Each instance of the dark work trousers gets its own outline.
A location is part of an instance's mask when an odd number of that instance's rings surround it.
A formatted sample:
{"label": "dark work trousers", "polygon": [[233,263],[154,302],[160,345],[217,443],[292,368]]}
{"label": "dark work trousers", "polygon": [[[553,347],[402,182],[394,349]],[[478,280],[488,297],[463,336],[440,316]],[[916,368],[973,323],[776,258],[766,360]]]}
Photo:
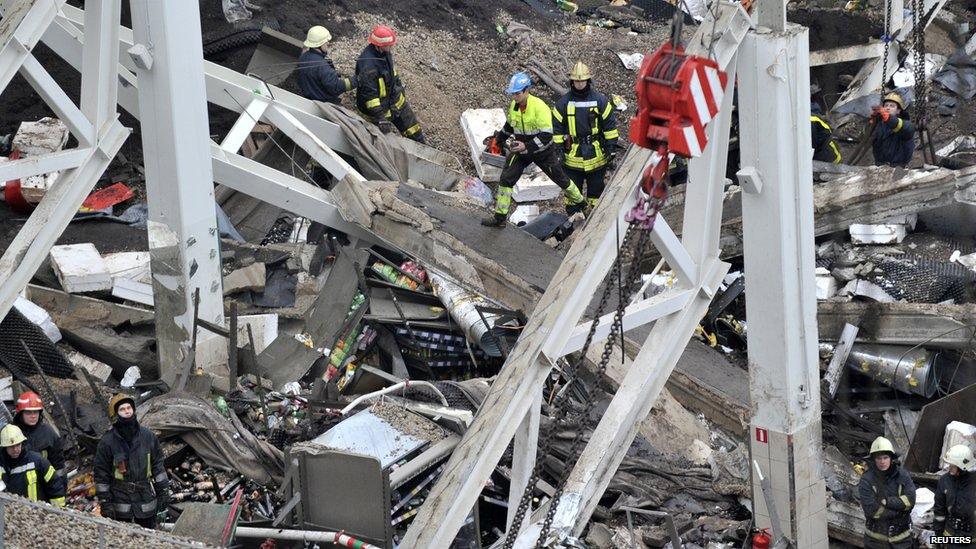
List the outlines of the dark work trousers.
{"label": "dark work trousers", "polygon": [[585,196],[591,200],[600,198],[605,188],[605,184],[606,166],[590,172],[564,167],[565,172],[571,181],[583,192],[585,183]]}

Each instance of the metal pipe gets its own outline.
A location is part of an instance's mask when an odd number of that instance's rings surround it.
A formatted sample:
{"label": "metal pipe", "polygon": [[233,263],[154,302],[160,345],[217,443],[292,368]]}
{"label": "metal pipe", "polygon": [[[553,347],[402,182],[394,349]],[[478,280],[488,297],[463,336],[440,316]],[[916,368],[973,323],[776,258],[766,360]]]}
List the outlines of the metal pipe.
{"label": "metal pipe", "polygon": [[[381,549],[379,546],[367,543],[343,533],[334,532],[265,528],[239,526],[234,531],[234,538],[246,538],[257,539],[268,538],[292,541],[303,541],[321,543],[333,543],[341,546],[352,547],[357,546],[361,549]],[[174,523],[165,523],[160,525],[160,529],[166,531],[173,531]]]}
{"label": "metal pipe", "polygon": [[[495,357],[502,356],[499,340],[479,314],[476,305],[494,305],[485,298],[469,291],[447,278],[428,270],[429,278],[437,296],[444,304],[452,317],[460,326],[468,338],[478,344],[487,355]],[[491,326],[500,317],[490,314],[484,316]]]}
{"label": "metal pipe", "polygon": [[849,368],[873,378],[904,393],[915,394],[930,398],[934,395],[939,385],[934,366],[939,353],[919,347],[879,344],[853,344],[846,363]]}
{"label": "metal pipe", "polygon": [[359,396],[339,412],[344,416],[365,400],[369,400],[387,394],[394,392],[402,388],[405,388],[411,385],[416,386],[424,386],[430,388],[439,398],[442,404],[446,407],[450,406],[446,398],[443,394],[434,384],[424,381],[413,381],[407,380],[379,390]]}

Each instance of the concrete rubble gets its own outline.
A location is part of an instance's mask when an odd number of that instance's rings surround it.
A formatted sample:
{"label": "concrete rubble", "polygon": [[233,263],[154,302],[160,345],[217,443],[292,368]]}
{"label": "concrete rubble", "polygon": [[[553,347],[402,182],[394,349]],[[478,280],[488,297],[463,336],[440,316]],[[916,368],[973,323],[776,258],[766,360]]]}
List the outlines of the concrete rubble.
{"label": "concrete rubble", "polygon": [[[145,184],[140,152],[113,165],[108,182],[124,181],[137,192],[92,218],[76,219],[0,327],[0,396],[9,410],[21,390],[36,390],[65,409],[51,418],[70,439],[68,511],[55,511],[0,493],[4,542],[12,547],[78,544],[112,547],[204,547],[226,525],[239,541],[279,528],[281,546],[307,532],[337,532],[378,548],[398,545],[490,393],[494,378],[517,347],[522,330],[557,271],[582,221],[563,216],[559,188],[538,170],[519,179],[511,225],[496,230],[479,225],[501,171],[484,142],[504,121],[503,96],[415,83],[427,92],[414,103],[421,121],[430,116],[433,150],[389,140],[373,158],[358,158],[371,180],[347,178],[323,183],[343,220],[374,238],[373,242],[343,233],[222,187],[215,191],[224,225],[219,252],[225,325],[195,318],[189,364],[171,386],[160,379],[153,285],[145,223]],[[823,471],[827,481],[829,532],[834,542],[863,547],[864,520],[856,491],[868,446],[877,435],[892,438],[921,489],[913,516],[916,532],[931,527],[932,494],[949,445],[976,442],[976,217],[976,172],[971,135],[939,135],[939,165],[915,163],[909,168],[815,164],[816,310],[822,379]],[[667,547],[672,540],[662,521],[633,511],[663,511],[674,521],[685,548],[741,547],[754,533],[750,476],[749,332],[745,306],[741,192],[730,170],[719,247],[731,268],[604,494],[585,533],[565,547]],[[675,7],[667,2],[539,2],[542,14],[515,1],[502,2],[485,38],[530,71],[553,93],[564,88],[565,52],[544,29],[556,19],[575,46],[585,44],[619,97],[621,123],[633,113],[633,76],[644,44],[663,36]],[[99,518],[90,463],[95,445],[109,425],[104,405],[119,390],[136,398],[140,422],[161,437],[173,489],[164,534]],[[546,383],[539,428],[554,439],[532,492],[537,504],[553,496],[560,474],[572,466],[574,438],[589,439],[644,339],[646,325],[622,336],[605,371],[598,348],[581,357],[582,374],[569,381],[561,364]],[[504,537],[515,460],[510,449],[493,471],[456,543],[460,547],[489,547]],[[460,29],[445,29],[426,18],[407,27],[404,58],[443,74],[465,62],[454,58]],[[253,160],[289,172],[320,169],[278,129],[259,124],[242,150]],[[289,12],[263,31],[268,40],[298,46],[293,4],[229,2],[205,26]],[[959,100],[953,107],[970,117],[971,30],[967,28],[932,77]],[[62,149],[69,132],[58,119],[21,122],[12,146],[27,156]],[[835,60],[861,61],[878,47],[865,44],[820,44],[815,70],[822,78]],[[653,254],[633,259],[647,279],[646,296],[666,291],[676,274]],[[676,174],[671,196],[661,213],[680,239],[688,185]],[[20,190],[29,204],[38,202],[57,174],[25,180]],[[514,66],[492,59],[497,74],[484,74],[471,90],[495,90]],[[352,110],[325,105],[320,115],[355,133]],[[381,21],[376,13],[357,11],[343,23],[345,35]],[[229,67],[267,59],[234,46],[224,52]],[[791,9],[790,18],[828,13],[842,22],[848,14],[805,5]],[[552,395],[565,394],[571,412],[558,421]],[[871,74],[859,74],[844,102],[854,101]],[[689,22],[706,14],[705,3],[693,2]],[[225,133],[234,122],[213,118],[213,131]],[[24,356],[22,345],[38,356],[40,372]],[[337,56],[352,50],[352,42],[339,37]],[[281,86],[295,88],[289,74],[275,74]],[[483,33],[466,20],[464,33]],[[404,16],[391,4],[390,17]]]}

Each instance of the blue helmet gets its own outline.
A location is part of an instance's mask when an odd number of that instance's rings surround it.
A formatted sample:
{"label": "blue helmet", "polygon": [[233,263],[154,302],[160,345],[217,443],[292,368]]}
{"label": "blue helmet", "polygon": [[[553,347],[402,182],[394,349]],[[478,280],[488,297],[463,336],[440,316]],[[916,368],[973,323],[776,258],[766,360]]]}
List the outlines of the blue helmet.
{"label": "blue helmet", "polygon": [[528,88],[532,85],[532,80],[528,73],[524,72],[517,72],[511,77],[506,93],[513,94],[521,92]]}

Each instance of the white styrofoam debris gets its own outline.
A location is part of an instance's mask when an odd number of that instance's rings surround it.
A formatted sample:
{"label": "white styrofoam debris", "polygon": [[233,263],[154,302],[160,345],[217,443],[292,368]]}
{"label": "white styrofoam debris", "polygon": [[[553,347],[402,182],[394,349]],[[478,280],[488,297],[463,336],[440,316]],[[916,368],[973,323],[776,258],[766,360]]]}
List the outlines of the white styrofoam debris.
{"label": "white styrofoam debris", "polygon": [[881,287],[869,281],[860,279],[856,279],[851,281],[840,290],[837,294],[848,296],[857,296],[866,297],[878,302],[883,302],[888,303],[897,301]]}
{"label": "white styrofoam debris", "polygon": [[616,56],[618,57],[625,68],[631,71],[637,71],[640,67],[644,59],[644,54],[639,52],[631,53],[615,52]]}
{"label": "white styrofoam debris", "polygon": [[816,291],[816,298],[819,300],[824,300],[828,299],[837,293],[837,280],[831,275],[830,271],[822,267],[818,267],[815,269]]}
{"label": "white styrofoam debris", "polygon": [[916,490],[915,505],[911,512],[911,517],[913,524],[919,526],[932,523],[932,510],[934,506],[934,492],[927,488],[922,487]]}
{"label": "white styrofoam debris", "polygon": [[13,381],[13,376],[8,376],[0,379],[0,401],[6,402],[15,400],[14,399],[13,389],[12,385]]}
{"label": "white styrofoam debris", "polygon": [[522,224],[528,223],[540,215],[540,211],[538,205],[526,204],[521,204],[516,207],[509,217],[509,222],[516,226],[520,226]]}
{"label": "white styrofoam debris", "polygon": [[47,337],[55,344],[62,339],[62,335],[50,315],[46,310],[23,297],[18,296],[14,304],[18,311],[26,317],[30,321],[41,328]]}
{"label": "white styrofoam debris", "polygon": [[152,307],[154,304],[152,284],[148,283],[136,281],[125,277],[120,277],[113,280],[112,295],[119,298]]}
{"label": "white styrofoam debris", "polygon": [[96,379],[103,382],[107,380],[112,373],[112,368],[108,365],[85,355],[73,349],[65,353],[66,357],[70,363],[77,367],[83,368]]}
{"label": "white styrofoam debris", "polygon": [[141,378],[141,371],[138,366],[130,366],[125,372],[123,378],[120,382],[120,385],[123,387],[130,388],[136,384]]}
{"label": "white styrofoam debris", "polygon": [[[481,154],[484,149],[484,140],[503,127],[505,120],[505,111],[499,107],[494,109],[469,109],[462,112],[460,122],[478,177],[485,182],[498,182],[502,169],[485,163],[481,160]],[[526,202],[551,199],[559,196],[561,189],[534,165],[530,165],[516,184],[512,198],[517,202]]]}
{"label": "white styrofoam debris", "polygon": [[151,284],[150,257],[149,252],[138,251],[136,252],[122,252],[106,254],[102,257],[113,279],[124,278],[134,281]]}
{"label": "white styrofoam debris", "polygon": [[[23,157],[37,156],[60,151],[66,143],[69,135],[66,125],[56,118],[45,117],[35,122],[22,122],[11,143],[12,149],[19,150]],[[21,180],[21,193],[25,200],[31,203],[38,203],[57,179],[60,172],[27,176]]]}
{"label": "white styrofoam debris", "polygon": [[77,293],[108,290],[112,289],[112,277],[96,247],[91,243],[53,246],[50,251],[51,264],[64,290],[69,293]]}
{"label": "white styrofoam debris", "polygon": [[882,244],[901,243],[907,234],[907,227],[903,224],[852,224],[849,228],[849,232],[851,237],[851,241],[856,244]]}
{"label": "white styrofoam debris", "polygon": [[939,465],[943,470],[947,465],[944,458],[950,447],[960,444],[965,444],[976,453],[976,426],[958,421],[952,421],[946,426],[940,458]]}

